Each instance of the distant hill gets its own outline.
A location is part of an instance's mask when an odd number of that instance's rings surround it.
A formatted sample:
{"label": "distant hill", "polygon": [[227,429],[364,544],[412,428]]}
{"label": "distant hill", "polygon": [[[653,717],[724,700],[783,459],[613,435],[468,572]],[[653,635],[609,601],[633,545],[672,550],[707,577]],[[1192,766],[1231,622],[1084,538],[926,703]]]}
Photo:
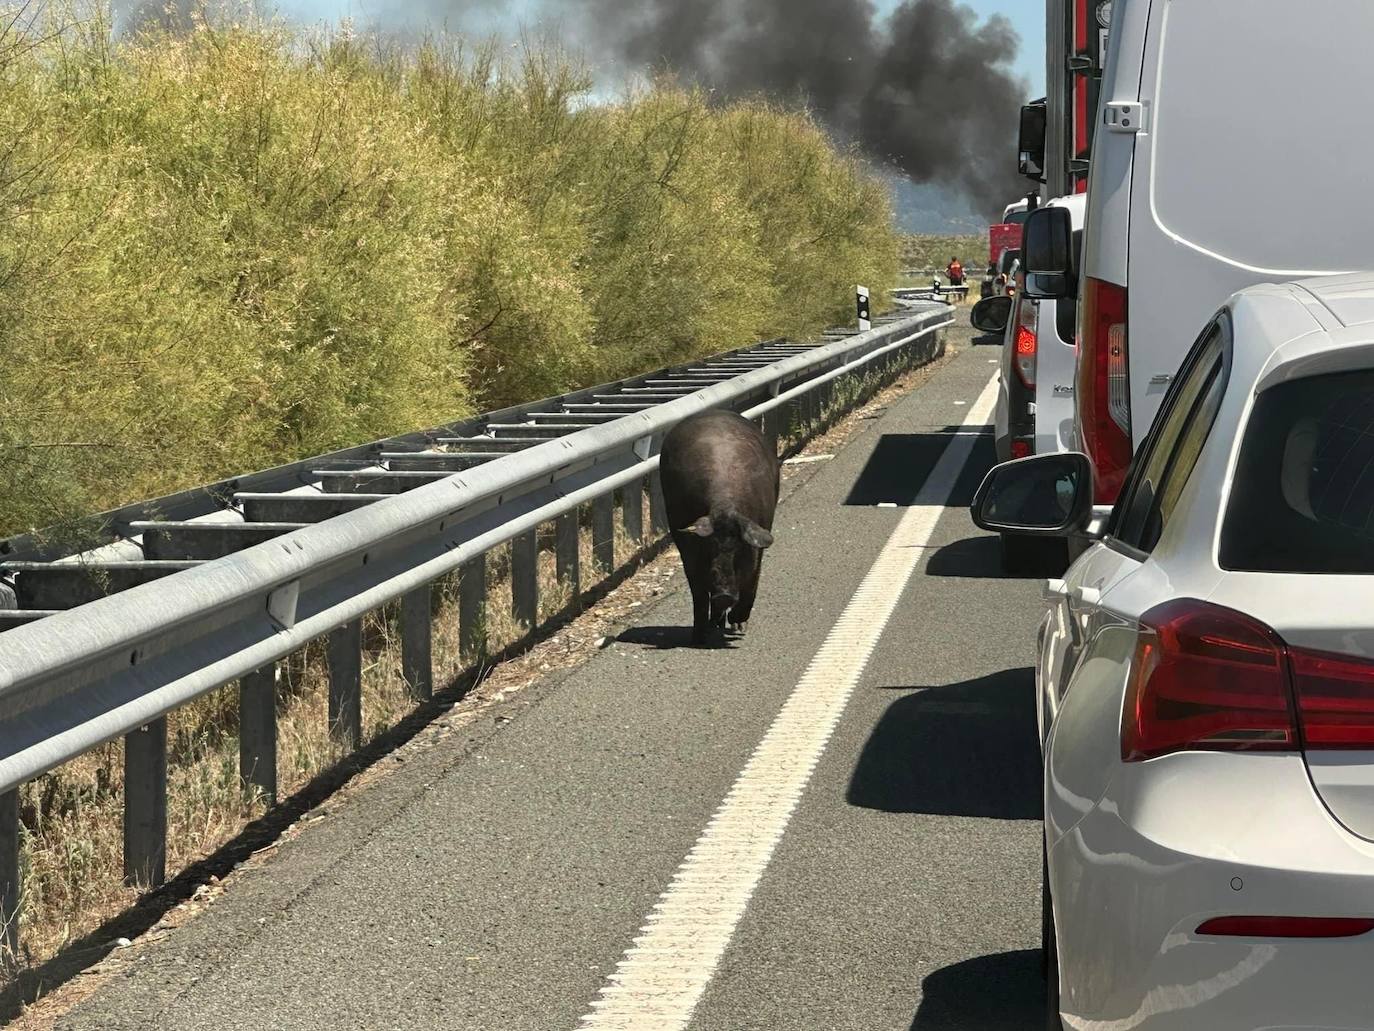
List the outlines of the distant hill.
{"label": "distant hill", "polygon": [[898,231],[906,233],[945,235],[959,235],[984,232],[988,224],[987,218],[978,214],[957,191],[934,184],[918,184],[903,176],[881,169],[878,174],[888,181],[892,193],[894,210]]}

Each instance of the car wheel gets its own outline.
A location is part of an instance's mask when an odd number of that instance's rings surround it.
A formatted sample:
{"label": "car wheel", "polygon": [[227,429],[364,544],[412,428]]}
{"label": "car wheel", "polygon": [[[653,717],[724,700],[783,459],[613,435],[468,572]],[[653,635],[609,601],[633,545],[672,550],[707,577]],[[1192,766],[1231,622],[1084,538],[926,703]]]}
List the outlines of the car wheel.
{"label": "car wheel", "polygon": [[1003,534],[1001,538],[1001,554],[1003,571],[1015,576],[1039,576],[1050,577],[1062,575],[1068,564],[1066,540],[1062,538],[1050,538]]}
{"label": "car wheel", "polygon": [[1047,858],[1044,854],[1044,846],[1042,841],[1042,969],[1046,982],[1046,1003],[1045,1010],[1047,1031],[1063,1031],[1062,1019],[1060,1015],[1059,966],[1056,934],[1048,878]]}

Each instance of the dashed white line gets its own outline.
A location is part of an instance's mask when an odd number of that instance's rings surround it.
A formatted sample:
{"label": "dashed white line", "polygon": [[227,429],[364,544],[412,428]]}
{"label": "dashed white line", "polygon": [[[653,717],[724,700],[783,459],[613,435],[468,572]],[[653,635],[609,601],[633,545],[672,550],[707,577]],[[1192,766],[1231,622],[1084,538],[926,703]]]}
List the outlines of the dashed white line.
{"label": "dashed white line", "polygon": [[[643,927],[578,1025],[585,1031],[679,1031],[686,1027],[729,942],[861,674],[917,565],[978,438],[974,433],[953,434],[940,458],[754,753],[650,913]],[[964,417],[964,429],[988,423],[996,396],[996,381],[989,382]]]}

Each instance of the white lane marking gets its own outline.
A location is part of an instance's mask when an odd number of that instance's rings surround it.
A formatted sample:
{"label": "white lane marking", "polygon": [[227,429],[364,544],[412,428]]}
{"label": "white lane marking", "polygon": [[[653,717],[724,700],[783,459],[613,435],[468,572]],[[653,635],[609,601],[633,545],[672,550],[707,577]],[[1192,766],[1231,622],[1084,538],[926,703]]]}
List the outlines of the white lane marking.
{"label": "white lane marking", "polygon": [[[682,1031],[718,964],[862,672],[918,563],[978,438],[974,433],[953,434],[920,490],[745,767],[652,910],[640,932],[578,1025],[586,1031]],[[968,429],[989,422],[996,397],[996,381],[990,381],[966,414],[962,425]]]}

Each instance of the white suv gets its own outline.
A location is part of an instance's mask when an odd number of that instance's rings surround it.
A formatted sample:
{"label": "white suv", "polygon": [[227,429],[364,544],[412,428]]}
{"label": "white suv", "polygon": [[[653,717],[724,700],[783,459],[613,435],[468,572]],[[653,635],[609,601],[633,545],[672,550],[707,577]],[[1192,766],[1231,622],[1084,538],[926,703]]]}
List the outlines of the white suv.
{"label": "white suv", "polygon": [[1044,761],[1047,946],[1052,1020],[1078,1028],[1130,1028],[1142,1031],[1369,1028],[1374,1019],[1374,616],[1374,273],[1245,289],[1208,323],[1180,365],[1108,520],[1093,516],[1088,459],[1076,453],[1041,456],[993,468],[973,504],[978,525],[1001,532],[1081,533],[1096,542],[1047,591],[1051,605],[1041,629],[1036,691]]}

